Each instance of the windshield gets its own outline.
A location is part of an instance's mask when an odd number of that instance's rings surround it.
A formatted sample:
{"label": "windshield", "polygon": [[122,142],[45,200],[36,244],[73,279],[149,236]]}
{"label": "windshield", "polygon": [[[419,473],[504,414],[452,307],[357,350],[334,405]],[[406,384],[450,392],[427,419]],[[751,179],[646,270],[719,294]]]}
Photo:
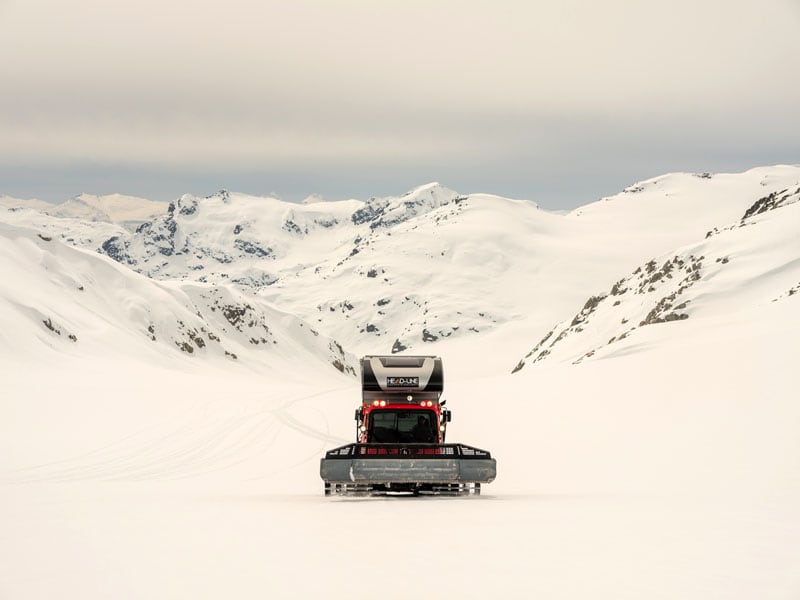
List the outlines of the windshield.
{"label": "windshield", "polygon": [[427,410],[375,410],[370,413],[368,442],[373,443],[437,443],[436,431],[435,412]]}

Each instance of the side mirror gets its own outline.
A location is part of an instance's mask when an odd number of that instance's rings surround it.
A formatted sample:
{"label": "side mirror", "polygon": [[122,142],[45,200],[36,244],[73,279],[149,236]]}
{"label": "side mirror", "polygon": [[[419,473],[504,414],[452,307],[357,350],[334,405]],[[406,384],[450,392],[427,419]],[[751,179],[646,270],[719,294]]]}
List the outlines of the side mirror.
{"label": "side mirror", "polygon": [[357,421],[361,421],[362,419],[362,409],[360,408],[355,410],[355,420]]}
{"label": "side mirror", "polygon": [[444,406],[446,404],[446,400],[442,400],[440,403],[440,406]]}
{"label": "side mirror", "polygon": [[443,415],[445,422],[451,422],[452,416],[452,415],[451,411],[447,410],[446,409],[443,413]]}

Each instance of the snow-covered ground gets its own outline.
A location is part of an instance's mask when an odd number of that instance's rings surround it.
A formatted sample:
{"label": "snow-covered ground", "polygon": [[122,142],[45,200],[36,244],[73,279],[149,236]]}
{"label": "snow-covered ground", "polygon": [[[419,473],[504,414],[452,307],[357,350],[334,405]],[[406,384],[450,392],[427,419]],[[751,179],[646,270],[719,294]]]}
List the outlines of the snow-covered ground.
{"label": "snow-covered ground", "polygon": [[[492,450],[499,464],[499,478],[477,498],[332,499],[323,497],[317,464],[324,450],[350,439],[357,386],[351,379],[314,373],[310,382],[287,384],[278,374],[159,369],[138,364],[60,362],[43,369],[16,365],[4,378],[1,448],[0,592],[3,598],[187,598],[311,596],[402,598],[419,589],[461,597],[640,598],[796,598],[800,589],[800,408],[794,395],[797,327],[728,339],[709,340],[585,364],[527,369],[514,376],[453,380],[446,395],[455,414],[451,437]],[[791,310],[775,305],[775,320],[792,318]]]}
{"label": "snow-covered ground", "polygon": [[[330,366],[338,356],[348,365],[366,337],[347,334],[346,316],[318,325],[313,320],[315,296],[306,315],[289,310],[326,287],[304,268],[295,290],[282,278],[272,305],[233,286],[150,280],[88,250],[69,247],[14,212],[0,228],[0,574],[0,598],[258,598],[269,597],[400,598],[409,596],[547,598],[786,599],[800,598],[800,417],[795,374],[800,323],[800,245],[792,234],[800,228],[793,187],[742,219],[758,199],[789,188],[787,167],[756,170],[734,184],[735,176],[666,176],[565,216],[508,209],[515,203],[499,198],[494,216],[490,197],[466,199],[461,224],[496,218],[498,228],[510,213],[535,241],[493,239],[497,252],[487,254],[488,231],[473,252],[509,261],[499,277],[482,288],[489,299],[511,297],[499,315],[520,317],[469,335],[449,336],[413,349],[443,355],[452,440],[488,449],[498,461],[498,478],[476,498],[324,498],[318,468],[324,450],[353,440],[359,380]],[[613,309],[643,315],[682,278],[651,281],[654,290],[612,306],[610,294],[545,359],[511,370],[547,331],[567,329],[588,298],[608,290],[649,260],[694,255],[708,254],[686,308],[687,318],[655,320],[606,347]],[[404,239],[445,244],[445,253],[465,251],[476,227],[422,235],[445,205],[405,221]],[[430,261],[430,281],[420,280],[438,315],[453,315],[444,302],[460,301],[451,287],[441,297],[435,284],[447,276],[470,279],[466,264]],[[356,266],[330,284],[334,299],[345,290],[367,290]],[[246,319],[222,317],[216,293],[224,306],[249,306]],[[253,331],[266,325],[272,344],[252,343]],[[605,263],[593,274],[586,267],[597,248]],[[386,250],[382,263],[401,271],[404,263]],[[474,290],[463,290],[461,306],[476,307]],[[372,238],[372,246],[393,248],[391,236]],[[684,189],[678,201],[658,186]],[[542,253],[511,254],[527,243]],[[616,233],[627,232],[618,247],[608,247]],[[323,269],[336,267],[327,255],[318,262]],[[539,331],[542,315],[558,316]],[[604,348],[574,363],[601,341]]]}

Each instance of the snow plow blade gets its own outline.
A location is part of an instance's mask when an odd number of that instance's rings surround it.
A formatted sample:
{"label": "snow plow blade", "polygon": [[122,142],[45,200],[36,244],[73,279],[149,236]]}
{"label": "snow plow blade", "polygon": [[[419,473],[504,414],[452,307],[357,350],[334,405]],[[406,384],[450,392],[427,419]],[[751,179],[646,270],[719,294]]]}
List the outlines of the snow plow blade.
{"label": "snow plow blade", "polygon": [[487,451],[461,444],[349,444],[327,452],[320,464],[320,476],[325,481],[325,495],[428,494],[457,495],[480,494],[480,483],[490,483],[496,478],[496,462]]}

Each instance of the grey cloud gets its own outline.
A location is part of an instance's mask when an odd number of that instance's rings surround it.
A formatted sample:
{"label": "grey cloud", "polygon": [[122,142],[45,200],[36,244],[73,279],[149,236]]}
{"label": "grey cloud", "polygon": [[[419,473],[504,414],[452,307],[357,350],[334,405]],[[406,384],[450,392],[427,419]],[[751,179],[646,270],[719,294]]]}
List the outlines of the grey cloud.
{"label": "grey cloud", "polygon": [[267,171],[300,193],[322,192],[328,198],[358,187],[364,170],[374,174],[375,193],[448,176],[498,193],[537,194],[541,182],[573,169],[585,174],[580,181],[618,181],[625,164],[633,171],[621,186],[642,172],[653,175],[679,165],[731,169],[775,161],[795,162],[798,157],[800,82],[794,74],[800,50],[800,10],[793,0],[760,3],[705,0],[637,4],[626,0],[541,2],[297,0],[157,1],[118,3],[97,0],[0,2],[0,80],[0,159],[6,174],[0,184],[8,186],[13,171],[46,174],[48,167],[72,165],[90,181],[132,172],[142,170],[162,182],[187,180],[184,174],[213,173],[226,180],[237,174],[246,182],[267,181]]}

